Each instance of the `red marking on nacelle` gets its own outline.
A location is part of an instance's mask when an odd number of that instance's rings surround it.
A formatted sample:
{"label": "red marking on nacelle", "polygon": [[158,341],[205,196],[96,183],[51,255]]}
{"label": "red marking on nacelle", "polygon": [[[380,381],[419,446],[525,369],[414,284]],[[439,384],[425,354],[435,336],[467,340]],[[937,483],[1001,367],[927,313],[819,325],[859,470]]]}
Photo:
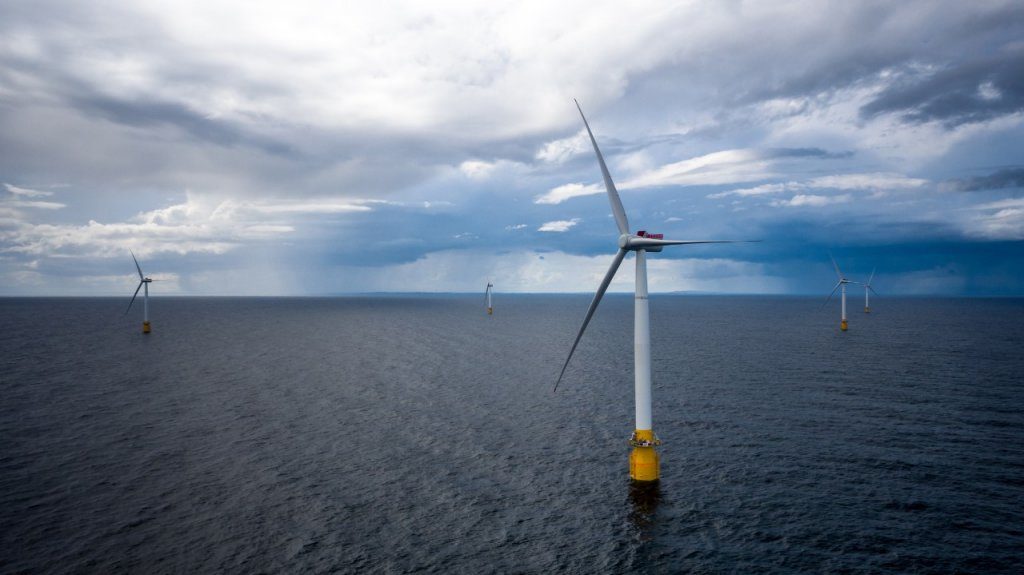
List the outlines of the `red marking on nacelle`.
{"label": "red marking on nacelle", "polygon": [[663,239],[664,234],[659,234],[649,233],[643,230],[637,231],[637,236],[642,238],[657,239]]}

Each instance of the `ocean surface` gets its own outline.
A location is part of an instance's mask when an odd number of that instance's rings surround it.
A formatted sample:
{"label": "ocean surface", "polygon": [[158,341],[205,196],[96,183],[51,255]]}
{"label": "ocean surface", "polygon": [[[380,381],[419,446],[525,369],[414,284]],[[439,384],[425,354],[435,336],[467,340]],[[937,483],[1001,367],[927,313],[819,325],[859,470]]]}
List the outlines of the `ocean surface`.
{"label": "ocean surface", "polygon": [[1024,300],[873,298],[870,315],[851,297],[849,332],[838,331],[838,301],[821,308],[822,298],[772,297],[651,296],[655,427],[663,444],[660,482],[655,489],[636,489],[628,481],[628,439],[633,428],[632,297],[606,296],[556,394],[553,385],[591,296],[498,295],[488,317],[481,296],[292,298],[151,298],[152,334],[141,335],[141,308],[123,315],[127,299],[0,299],[0,573],[683,573],[1024,573]]}

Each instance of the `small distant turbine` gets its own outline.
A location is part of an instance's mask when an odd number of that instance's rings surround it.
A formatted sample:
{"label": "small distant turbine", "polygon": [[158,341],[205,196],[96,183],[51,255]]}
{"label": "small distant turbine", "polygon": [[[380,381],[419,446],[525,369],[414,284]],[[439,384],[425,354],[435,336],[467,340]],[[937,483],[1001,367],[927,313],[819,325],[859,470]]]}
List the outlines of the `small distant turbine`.
{"label": "small distant turbine", "polygon": [[870,313],[869,298],[869,292],[874,292],[877,296],[877,292],[871,287],[871,283],[875,274],[875,270],[874,267],[868,280],[864,285],[865,291],[865,302],[864,313]]}
{"label": "small distant turbine", "polygon": [[140,282],[125,312],[126,316],[138,294],[139,290],[145,286],[143,307],[144,311],[143,333],[148,334],[151,330],[148,312],[148,284],[155,280],[144,276],[137,260],[134,255],[130,250],[140,278]]}
{"label": "small distant turbine", "polygon": [[846,307],[846,284],[853,283],[858,283],[845,278],[841,272],[839,267],[830,253],[830,258],[834,266],[839,280],[826,300],[822,307],[826,306],[834,294],[836,290],[841,288],[841,322],[840,326],[842,331],[847,331],[848,327]]}
{"label": "small distant turbine", "polygon": [[639,231],[634,234],[629,233],[627,217],[616,189],[593,134],[580,107],[576,102],[596,154],[615,220],[620,233],[618,240],[618,250],[592,301],[555,385],[556,390],[588,324],[627,252],[635,252],[636,271],[635,282],[634,349],[635,371],[635,430],[630,439],[633,450],[630,456],[630,477],[636,481],[656,481],[659,477],[659,456],[654,448],[662,442],[654,434],[652,425],[651,372],[651,342],[650,337],[646,258],[646,252],[660,252],[665,246],[672,245],[718,243],[733,243],[732,241],[716,240],[687,241],[665,240],[662,235]]}
{"label": "small distant turbine", "polygon": [[492,315],[493,311],[492,300],[492,292],[493,284],[488,281],[485,292],[487,311],[488,315]]}

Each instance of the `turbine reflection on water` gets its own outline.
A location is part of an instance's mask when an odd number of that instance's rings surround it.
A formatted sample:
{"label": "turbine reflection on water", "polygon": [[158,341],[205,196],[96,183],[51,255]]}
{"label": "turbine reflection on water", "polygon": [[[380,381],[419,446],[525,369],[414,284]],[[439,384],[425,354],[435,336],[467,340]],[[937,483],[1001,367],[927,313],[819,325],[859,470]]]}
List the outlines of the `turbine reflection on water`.
{"label": "turbine reflection on water", "polygon": [[661,500],[661,493],[659,481],[630,481],[628,494],[630,503],[629,521],[643,540],[648,539],[654,522],[654,517]]}

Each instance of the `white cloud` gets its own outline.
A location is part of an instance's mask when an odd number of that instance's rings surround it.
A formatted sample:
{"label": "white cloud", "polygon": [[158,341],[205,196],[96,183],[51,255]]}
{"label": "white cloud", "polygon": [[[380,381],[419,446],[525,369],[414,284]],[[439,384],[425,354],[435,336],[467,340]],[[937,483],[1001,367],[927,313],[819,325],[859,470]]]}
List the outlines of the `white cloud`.
{"label": "white cloud", "polygon": [[8,192],[16,195],[26,197],[43,197],[52,195],[52,192],[46,191],[42,191],[20,187],[19,187],[6,183],[4,185]]}
{"label": "white cloud", "polygon": [[16,208],[28,208],[52,210],[61,209],[67,206],[65,204],[57,202],[41,201],[5,201],[4,205]]}
{"label": "white cloud", "polygon": [[520,230],[525,228],[529,226],[526,224],[515,224],[513,225],[509,225],[505,226],[505,230],[511,231]]}
{"label": "white cloud", "polygon": [[[682,161],[664,165],[616,183],[617,190],[627,190],[666,186],[713,185],[750,181],[769,178],[775,175],[770,169],[770,162],[764,159],[755,151],[737,149],[720,151]],[[570,183],[555,188],[546,193],[535,198],[536,204],[557,204],[574,197],[601,193],[605,192],[603,184],[590,184]],[[643,163],[645,159],[640,159],[636,162]]]}
{"label": "white cloud", "polygon": [[545,143],[535,155],[535,159],[548,163],[562,164],[569,159],[584,152],[590,148],[589,138],[583,128],[571,137],[555,140]]}
{"label": "white cloud", "polygon": [[893,173],[854,173],[847,174],[824,176],[812,179],[807,182],[808,187],[817,188],[827,188],[845,190],[884,190],[917,188],[927,184],[929,180],[918,178],[913,178]]}
{"label": "white cloud", "polygon": [[659,167],[651,171],[623,181],[620,189],[632,189],[672,185],[705,185],[724,184],[770,178],[774,175],[769,169],[769,162],[752,150],[735,149],[716,152]]}
{"label": "white cloud", "polygon": [[992,101],[1000,99],[1002,95],[1001,91],[990,81],[986,81],[978,86],[978,96],[982,99],[988,101]]}
{"label": "white cloud", "polygon": [[268,214],[329,214],[349,212],[366,212],[372,209],[369,204],[380,203],[388,203],[381,200],[331,200],[308,199],[304,200],[267,202],[251,202],[244,205],[256,212]]}
{"label": "white cloud", "polygon": [[919,188],[929,183],[926,179],[908,177],[900,174],[890,173],[851,173],[816,177],[805,181],[792,181],[781,183],[765,184],[749,188],[744,188],[710,194],[706,197],[716,199],[731,196],[747,197],[782,193],[787,192],[821,189],[852,190],[863,190],[879,192],[894,190]]}
{"label": "white cloud", "polygon": [[731,196],[739,196],[743,197],[764,195],[771,194],[776,194],[797,189],[803,189],[804,185],[796,182],[789,182],[785,183],[781,183],[765,184],[749,188],[745,188],[709,194],[708,198],[716,199]]}
{"label": "white cloud", "polygon": [[545,232],[557,232],[559,233],[567,231],[579,223],[580,219],[578,218],[574,218],[570,220],[560,220],[547,222],[541,225],[538,229],[538,231]]}
{"label": "white cloud", "polygon": [[471,179],[478,180],[485,179],[491,175],[497,165],[492,162],[488,162],[477,160],[468,160],[463,162],[459,166],[459,171],[467,177]]}
{"label": "white cloud", "polygon": [[986,213],[977,214],[966,223],[966,233],[971,236],[992,240],[1024,240],[1024,198],[1010,198],[975,206],[973,210]]}
{"label": "white cloud", "polygon": [[772,206],[779,207],[800,207],[804,206],[813,207],[821,207],[834,204],[850,202],[851,196],[848,194],[833,196],[828,196],[808,194],[799,194],[788,200],[776,200],[771,203]]}
{"label": "white cloud", "polygon": [[369,212],[373,205],[390,203],[382,200],[318,199],[270,200],[253,201],[219,200],[187,192],[184,202],[140,213],[127,222],[103,223],[91,220],[86,224],[40,224],[20,221],[7,229],[0,229],[0,244],[4,245],[3,251],[41,256],[119,257],[127,247],[132,247],[138,254],[171,253],[177,254],[200,253],[223,254],[249,242],[263,240],[294,232],[297,223],[291,218],[343,213]]}
{"label": "white cloud", "polygon": [[13,219],[22,219],[25,215],[18,209],[32,209],[55,210],[65,208],[67,205],[59,202],[27,199],[22,198],[35,198],[51,196],[53,192],[41,191],[19,187],[5,183],[4,187],[12,196],[0,197],[0,214],[4,214]]}
{"label": "white cloud", "polygon": [[605,192],[603,184],[594,184],[586,185],[579,183],[569,183],[557,187],[544,194],[535,197],[534,203],[539,204],[559,204],[571,198],[576,197],[595,194]]}

